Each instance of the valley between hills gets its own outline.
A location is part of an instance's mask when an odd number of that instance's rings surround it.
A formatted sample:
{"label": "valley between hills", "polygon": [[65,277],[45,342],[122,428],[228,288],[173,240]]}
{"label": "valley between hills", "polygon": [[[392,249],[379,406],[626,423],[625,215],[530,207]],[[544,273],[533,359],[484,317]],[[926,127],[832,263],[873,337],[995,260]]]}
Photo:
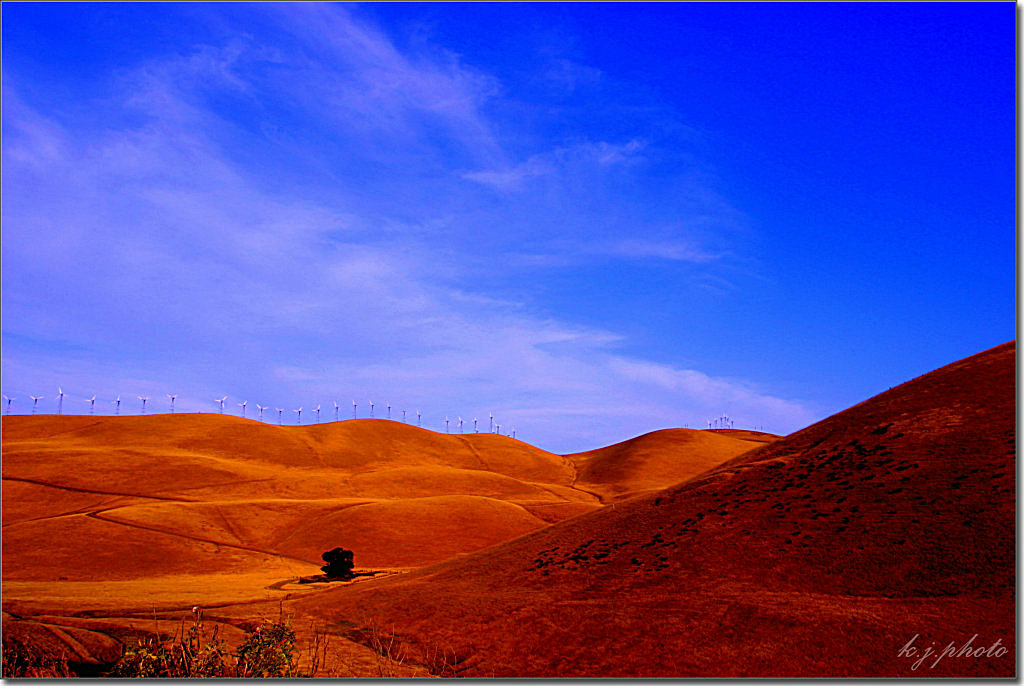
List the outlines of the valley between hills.
{"label": "valley between hills", "polygon": [[[1015,675],[1015,510],[1016,434],[1015,343],[1011,342],[926,374],[787,437],[748,431],[666,429],[585,453],[560,456],[496,434],[438,434],[395,421],[364,419],[288,428],[213,413],[139,416],[5,416],[3,420],[3,635],[63,656],[78,675],[98,676],[140,638],[168,637],[195,606],[225,641],[237,643],[260,618],[289,617],[302,652],[315,640],[330,639],[318,676],[641,677],[1010,677]],[[321,553],[339,546],[352,550],[360,577],[353,581],[298,583],[320,573]],[[1006,653],[917,662],[906,651],[964,643],[974,635],[978,646],[1000,640]]]}

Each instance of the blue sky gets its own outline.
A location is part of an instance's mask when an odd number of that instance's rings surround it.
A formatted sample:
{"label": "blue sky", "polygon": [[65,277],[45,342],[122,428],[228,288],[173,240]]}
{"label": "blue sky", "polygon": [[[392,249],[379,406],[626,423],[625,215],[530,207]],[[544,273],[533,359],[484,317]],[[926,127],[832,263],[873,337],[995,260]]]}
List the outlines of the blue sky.
{"label": "blue sky", "polygon": [[111,413],[118,393],[132,414],[146,394],[154,411],[167,411],[166,393],[178,393],[177,411],[216,411],[215,398],[288,409],[341,406],[345,417],[356,399],[364,416],[369,400],[423,413],[423,426],[443,431],[444,418],[494,417],[523,440],[560,452],[589,449],[658,428],[701,425],[724,411],[742,425],[791,432],[915,376],[1015,337],[1015,61],[1013,4],[234,4],[3,4],[2,384],[15,412],[30,411],[29,394],[45,396],[39,410],[53,412],[58,384],[68,393],[64,411],[88,412],[84,398],[97,394],[97,412]]}

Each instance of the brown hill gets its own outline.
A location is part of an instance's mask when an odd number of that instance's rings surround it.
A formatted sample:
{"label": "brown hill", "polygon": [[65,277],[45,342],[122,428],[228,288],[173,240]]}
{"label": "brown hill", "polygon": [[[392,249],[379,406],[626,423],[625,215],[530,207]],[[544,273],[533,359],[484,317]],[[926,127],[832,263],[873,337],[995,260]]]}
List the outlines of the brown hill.
{"label": "brown hill", "polygon": [[[367,419],[297,427],[282,427],[225,415],[181,414],[117,417],[67,416],[8,416],[3,418],[3,571],[5,607],[63,610],[143,608],[283,597],[282,581],[319,572],[320,553],[339,545],[354,550],[359,567],[382,569],[417,567],[475,551],[602,506],[598,494],[578,485],[574,461],[497,434],[439,434],[398,422]],[[748,450],[747,441],[720,439],[711,450],[699,442],[677,442],[673,468],[698,471]],[[627,477],[641,484],[657,479],[641,465],[629,468]],[[615,476],[604,475],[603,486],[616,489]],[[618,449],[616,454],[629,461],[631,451]],[[654,461],[646,460],[648,471],[661,467]]]}
{"label": "brown hill", "polygon": [[575,485],[599,495],[608,502],[662,489],[697,475],[736,455],[738,443],[749,450],[779,438],[775,435],[736,430],[735,435],[724,435],[720,432],[685,429],[669,429],[652,432],[608,447],[567,456],[576,466],[578,476]]}
{"label": "brown hill", "polygon": [[790,436],[746,454],[665,491],[621,502],[477,553],[397,577],[329,591],[292,602],[294,611],[334,621],[362,617],[392,628],[413,656],[443,647],[454,654],[457,673],[468,676],[770,676],[933,676],[1015,676],[1015,341],[922,376]]}

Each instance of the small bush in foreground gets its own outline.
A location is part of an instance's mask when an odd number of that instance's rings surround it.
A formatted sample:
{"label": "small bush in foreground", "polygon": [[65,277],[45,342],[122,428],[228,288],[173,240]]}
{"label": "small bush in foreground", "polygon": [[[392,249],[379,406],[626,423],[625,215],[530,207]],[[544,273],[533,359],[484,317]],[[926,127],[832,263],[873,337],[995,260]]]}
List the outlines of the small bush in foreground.
{"label": "small bush in foreground", "polygon": [[134,648],[128,648],[108,676],[128,678],[296,677],[294,654],[295,636],[287,621],[272,622],[265,621],[248,635],[235,653],[229,653],[220,639],[216,627],[208,638],[205,633],[202,620],[202,611],[197,608],[193,611],[194,619],[191,627],[178,633],[169,641],[162,641],[157,638],[141,639]]}
{"label": "small bush in foreground", "polygon": [[296,677],[295,671],[294,657],[295,634],[286,622],[271,623],[265,622],[248,635],[245,641],[237,650],[236,677]]}
{"label": "small bush in foreground", "polygon": [[225,663],[228,656],[215,628],[211,636],[206,638],[202,621],[202,611],[197,607],[193,610],[194,620],[186,632],[183,619],[181,631],[168,643],[155,638],[141,639],[135,647],[126,649],[120,660],[115,665],[109,676],[136,678],[196,678],[228,676]]}

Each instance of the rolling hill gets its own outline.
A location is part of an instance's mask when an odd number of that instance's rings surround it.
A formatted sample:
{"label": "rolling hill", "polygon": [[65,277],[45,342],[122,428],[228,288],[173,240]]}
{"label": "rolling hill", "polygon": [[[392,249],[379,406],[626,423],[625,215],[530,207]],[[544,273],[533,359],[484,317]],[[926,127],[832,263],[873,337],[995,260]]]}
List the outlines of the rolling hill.
{"label": "rolling hill", "polygon": [[[601,494],[581,484],[575,456],[558,456],[496,434],[440,434],[394,421],[365,419],[296,427],[282,427],[225,415],[179,414],[117,417],[67,416],[8,416],[3,418],[3,555],[4,607],[22,610],[147,609],[284,597],[283,581],[319,572],[320,553],[340,545],[354,550],[358,567],[385,570],[411,569],[473,552],[601,507]],[[752,442],[713,436],[708,446],[685,432],[638,439],[675,447],[674,468],[696,472],[748,450]],[[646,458],[630,464],[627,483],[618,484],[615,473],[591,469],[604,487],[622,492],[636,485],[668,483],[659,463]],[[632,452],[628,443],[614,449],[626,461]]]}
{"label": "rolling hill", "polygon": [[[391,628],[413,658],[441,646],[453,654],[454,671],[462,676],[567,677],[628,676],[1011,677],[1015,675],[1015,476],[1016,430],[1015,341],[924,375],[787,437],[734,458],[667,489],[614,504],[459,559],[451,560],[407,574],[296,599],[289,604],[294,613],[335,621],[360,617]],[[581,460],[581,482],[599,484],[613,495],[620,486],[603,486],[610,474],[637,489],[646,485],[630,473],[631,463],[666,460],[654,450],[615,460],[613,451],[596,451]]]}

